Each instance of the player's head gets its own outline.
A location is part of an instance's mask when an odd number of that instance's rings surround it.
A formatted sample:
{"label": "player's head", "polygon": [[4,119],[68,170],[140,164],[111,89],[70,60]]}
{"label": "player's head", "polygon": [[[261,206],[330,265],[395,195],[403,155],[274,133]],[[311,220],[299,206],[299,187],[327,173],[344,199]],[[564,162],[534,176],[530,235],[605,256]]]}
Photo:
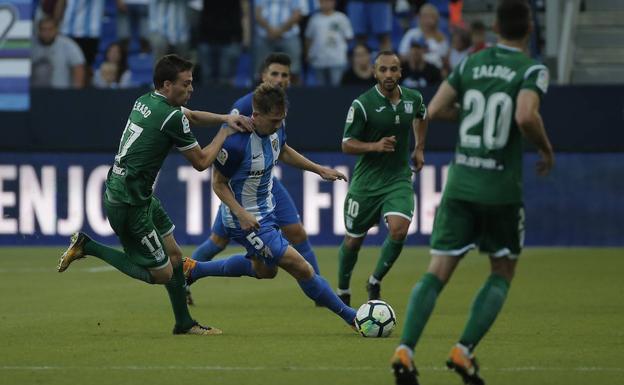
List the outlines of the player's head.
{"label": "player's head", "polygon": [[265,59],[263,63],[261,75],[262,82],[266,83],[286,89],[290,84],[291,70],[290,72],[291,58],[287,53],[275,52],[268,55]]}
{"label": "player's head", "polygon": [[252,103],[253,107],[253,111],[252,115],[255,128],[258,133],[262,135],[268,135],[277,131],[281,125],[286,116],[288,103],[286,94],[283,88],[266,83],[262,83],[254,91]]}
{"label": "player's head", "polygon": [[499,34],[501,38],[508,40],[521,41],[526,39],[532,29],[531,14],[530,8],[526,0],[501,0],[497,6],[496,15],[496,19],[494,27],[495,31]]}
{"label": "player's head", "polygon": [[374,76],[380,89],[391,92],[396,88],[401,77],[401,66],[399,57],[393,51],[380,51],[375,60],[374,72]]}
{"label": "player's head", "polygon": [[153,78],[154,86],[157,91],[167,97],[170,103],[175,106],[181,106],[187,103],[193,90],[192,84],[193,76],[192,78],[193,65],[192,63],[174,54],[163,56],[156,64]]}
{"label": "player's head", "polygon": [[56,22],[51,17],[47,16],[41,19],[38,24],[38,37],[41,44],[45,45],[49,45],[53,43],[58,33],[58,28]]}

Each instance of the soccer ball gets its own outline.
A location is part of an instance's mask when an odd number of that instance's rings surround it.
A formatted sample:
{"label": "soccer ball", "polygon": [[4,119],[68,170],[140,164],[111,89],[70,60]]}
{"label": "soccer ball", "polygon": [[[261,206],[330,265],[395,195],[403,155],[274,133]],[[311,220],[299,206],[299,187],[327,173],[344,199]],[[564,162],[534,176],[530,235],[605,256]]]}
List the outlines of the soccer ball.
{"label": "soccer ball", "polygon": [[389,304],[381,300],[370,300],[358,309],[355,320],[357,328],[361,335],[365,337],[388,337],[396,325],[396,316],[394,311]]}

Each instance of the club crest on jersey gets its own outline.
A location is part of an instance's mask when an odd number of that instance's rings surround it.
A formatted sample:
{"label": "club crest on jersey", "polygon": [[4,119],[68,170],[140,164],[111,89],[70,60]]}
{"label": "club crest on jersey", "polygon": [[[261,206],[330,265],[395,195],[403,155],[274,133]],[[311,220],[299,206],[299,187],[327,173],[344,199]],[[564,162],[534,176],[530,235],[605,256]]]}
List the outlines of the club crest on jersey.
{"label": "club crest on jersey", "polygon": [[354,119],[354,108],[352,107],[350,107],[347,115],[346,122],[347,123],[353,123]]}
{"label": "club crest on jersey", "polygon": [[190,131],[190,124],[186,116],[184,114],[182,115],[183,131],[185,133],[189,133]]}
{"label": "club crest on jersey", "polygon": [[276,137],[274,140],[273,138],[271,145],[272,143],[272,146],[273,150],[277,152],[279,147],[279,141]]}
{"label": "club crest on jersey", "polygon": [[413,102],[411,101],[405,101],[404,103],[404,107],[405,113],[412,114],[413,112]]}
{"label": "club crest on jersey", "polygon": [[228,154],[227,150],[222,148],[219,152],[216,159],[221,165],[225,165],[226,162],[228,158]]}
{"label": "club crest on jersey", "polygon": [[399,115],[395,115],[395,124],[400,124],[400,120]]}

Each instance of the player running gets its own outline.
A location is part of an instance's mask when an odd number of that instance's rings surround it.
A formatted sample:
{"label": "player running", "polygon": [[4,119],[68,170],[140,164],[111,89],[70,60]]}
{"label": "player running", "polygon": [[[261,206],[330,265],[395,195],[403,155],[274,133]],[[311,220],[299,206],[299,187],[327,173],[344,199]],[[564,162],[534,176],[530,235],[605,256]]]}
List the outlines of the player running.
{"label": "player running", "polygon": [[548,74],[547,68],[523,54],[532,27],[529,5],[523,0],[502,0],[498,6],[494,28],[499,35],[498,45],[481,51],[464,60],[441,86],[430,104],[430,118],[460,120],[459,137],[440,205],[437,211],[431,241],[431,261],[427,272],[414,287],[410,297],[401,342],[391,359],[397,384],[418,384],[417,373],[413,363],[413,351],[434,308],[436,299],[463,256],[478,245],[479,251],[490,255],[491,273],[473,302],[469,317],[459,341],[451,350],[447,365],[461,376],[465,384],[484,385],[474,354],[474,349],[493,324],[505,301],[524,239],[524,215],[522,199],[522,135],[535,145],[541,158],[537,164],[537,174],[546,175],[554,164],[554,155],[539,112],[540,99],[547,92]]}
{"label": "player running", "polygon": [[[152,186],[159,171],[172,146],[176,147],[197,170],[204,170],[212,164],[227,137],[237,130],[252,129],[251,122],[248,118],[236,115],[220,115],[199,111],[192,111],[182,107],[189,99],[193,90],[192,83],[193,64],[175,55],[166,55],[157,62],[154,72],[154,85],[156,90],[139,97],[135,102],[122,135],[118,152],[107,177],[104,198],[104,206],[109,221],[124,248],[122,252],[94,241],[82,231],[73,235],[70,246],[60,258],[58,272],[64,272],[73,261],[89,255],[96,256],[131,277],[150,284],[164,284],[169,294],[176,321],[173,334],[221,335],[220,329],[200,325],[191,318],[186,302],[181,258],[182,252],[173,235],[174,225],[157,198],[153,194]],[[231,127],[222,127],[208,147],[200,148],[190,128],[190,124],[207,125],[226,124]]]}
{"label": "player running", "polygon": [[[335,294],[325,279],[315,273],[311,265],[285,239],[276,223],[275,212],[275,205],[272,194],[274,180],[272,172],[278,160],[297,168],[316,173],[325,180],[334,181],[339,179],[346,180],[346,176],[335,170],[324,167],[312,162],[287,145],[284,122],[287,111],[287,99],[284,89],[264,82],[254,92],[252,101],[255,132],[234,134],[226,140],[217,158],[213,172],[213,189],[223,203],[220,208],[221,216],[227,236],[245,247],[257,278],[272,278],[276,276],[278,265],[295,278],[306,295],[320,305],[328,308],[338,315],[349,325],[353,325],[355,317],[355,310],[345,305]],[[190,258],[184,261],[184,268],[191,280],[196,262]]]}
{"label": "player running", "polygon": [[[198,261],[192,273],[192,282],[207,276],[222,276],[233,277],[246,276],[257,277],[250,260],[243,255],[234,255],[220,260],[210,261],[213,257],[224,249],[230,241],[222,220],[220,209],[214,221],[211,236],[193,252],[191,258]],[[312,248],[292,198],[278,179],[274,177],[273,181],[272,194],[275,200],[275,221],[288,241],[312,266],[316,274],[320,274],[316,256]],[[262,77],[263,84],[268,84],[286,89],[290,83],[290,57],[284,53],[273,53],[268,55],[263,64]],[[253,111],[252,104],[253,91],[234,102],[231,113],[251,116]],[[190,292],[187,288],[187,300],[189,304],[193,303]]]}
{"label": "player running", "polygon": [[426,110],[422,95],[417,91],[398,86],[401,75],[400,60],[394,52],[381,51],[375,61],[375,71],[376,85],[353,101],[347,116],[342,145],[343,153],[359,156],[344,205],[344,215],[346,235],[339,249],[338,294],[346,304],[350,304],[350,279],[362,244],[369,229],[378,223],[381,215],[386,221],[389,233],[382,246],[380,258],[366,285],[369,300],[380,298],[380,283],[400,254],[414,211],[414,194],[410,168],[409,135],[413,129],[417,144],[411,156],[415,173],[424,165],[424,146],[427,127]]}

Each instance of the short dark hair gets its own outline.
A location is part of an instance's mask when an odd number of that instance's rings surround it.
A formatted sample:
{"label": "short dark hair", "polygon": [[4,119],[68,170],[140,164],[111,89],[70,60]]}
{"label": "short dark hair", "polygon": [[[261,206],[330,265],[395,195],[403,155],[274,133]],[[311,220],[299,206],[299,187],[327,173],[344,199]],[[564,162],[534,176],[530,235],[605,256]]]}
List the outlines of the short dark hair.
{"label": "short dark hair", "polygon": [[526,0],[501,0],[498,5],[496,15],[498,26],[500,36],[506,39],[517,40],[524,38],[528,34],[530,25],[531,15],[530,7]]}
{"label": "short dark hair", "polygon": [[280,87],[264,83],[262,83],[254,90],[252,102],[254,111],[263,114],[267,114],[274,111],[285,111],[287,107],[288,103],[287,97],[285,91]]}
{"label": "short dark hair", "polygon": [[[382,56],[395,56],[398,58],[400,57],[394,51],[388,50],[381,50],[376,56],[374,62],[376,63],[377,60]],[[400,59],[399,60],[400,62]]]}
{"label": "short dark hair", "polygon": [[286,66],[290,68],[292,60],[288,54],[281,52],[273,52],[267,56],[264,60],[262,65],[261,72],[262,73],[268,69],[271,64],[280,64]]}
{"label": "short dark hair", "polygon": [[187,71],[192,71],[193,67],[193,63],[174,54],[166,55],[159,59],[155,66],[153,78],[154,88],[159,89],[164,86],[164,82],[168,80],[174,83],[177,78],[179,73]]}

